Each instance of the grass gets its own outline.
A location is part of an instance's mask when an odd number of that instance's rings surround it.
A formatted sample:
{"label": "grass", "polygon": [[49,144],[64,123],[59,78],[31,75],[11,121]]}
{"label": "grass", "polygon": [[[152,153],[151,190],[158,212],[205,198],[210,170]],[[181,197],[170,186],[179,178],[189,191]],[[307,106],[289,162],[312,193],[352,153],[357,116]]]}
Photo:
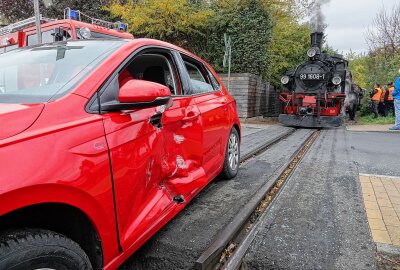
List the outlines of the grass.
{"label": "grass", "polygon": [[380,125],[387,124],[394,124],[395,122],[395,118],[391,116],[385,117],[383,117],[379,116],[378,118],[374,118],[371,114],[370,116],[361,116],[359,119],[359,123],[362,124],[382,124]]}

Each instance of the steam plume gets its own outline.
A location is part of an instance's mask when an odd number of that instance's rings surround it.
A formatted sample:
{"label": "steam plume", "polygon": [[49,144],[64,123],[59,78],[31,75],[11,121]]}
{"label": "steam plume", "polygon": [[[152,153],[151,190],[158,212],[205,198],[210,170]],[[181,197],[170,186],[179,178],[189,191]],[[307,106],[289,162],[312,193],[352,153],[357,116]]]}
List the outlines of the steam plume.
{"label": "steam plume", "polygon": [[311,23],[313,30],[313,31],[322,32],[323,32],[324,28],[325,17],[323,13],[322,12],[322,6],[330,2],[330,0],[315,0],[313,7],[311,18]]}

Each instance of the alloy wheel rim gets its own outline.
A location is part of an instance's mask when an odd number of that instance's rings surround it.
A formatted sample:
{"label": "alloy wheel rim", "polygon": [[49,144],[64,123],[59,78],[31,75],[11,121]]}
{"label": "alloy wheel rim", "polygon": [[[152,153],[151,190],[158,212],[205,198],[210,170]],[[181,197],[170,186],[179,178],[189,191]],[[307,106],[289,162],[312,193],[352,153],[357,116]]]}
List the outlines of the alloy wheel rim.
{"label": "alloy wheel rim", "polygon": [[231,134],[229,138],[228,147],[228,162],[231,169],[231,170],[236,171],[239,163],[239,144],[237,136],[235,134]]}

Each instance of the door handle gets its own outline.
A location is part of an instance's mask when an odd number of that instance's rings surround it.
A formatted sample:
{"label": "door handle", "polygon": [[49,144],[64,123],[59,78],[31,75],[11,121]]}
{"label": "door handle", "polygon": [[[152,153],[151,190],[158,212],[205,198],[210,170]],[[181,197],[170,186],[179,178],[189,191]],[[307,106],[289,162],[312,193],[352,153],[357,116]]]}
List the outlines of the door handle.
{"label": "door handle", "polygon": [[182,122],[188,122],[196,120],[199,117],[199,113],[198,113],[194,111],[189,111],[186,115],[182,120]]}

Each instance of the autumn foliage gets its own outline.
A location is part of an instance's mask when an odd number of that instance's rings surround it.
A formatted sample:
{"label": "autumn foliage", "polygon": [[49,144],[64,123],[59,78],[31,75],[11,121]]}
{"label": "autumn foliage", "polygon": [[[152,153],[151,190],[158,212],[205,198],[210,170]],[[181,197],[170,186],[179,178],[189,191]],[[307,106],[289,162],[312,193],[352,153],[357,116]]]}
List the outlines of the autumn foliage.
{"label": "autumn foliage", "polygon": [[[302,9],[309,0],[128,0],[99,0],[95,1],[79,0],[53,0],[51,6],[45,6],[43,1],[40,1],[41,11],[43,15],[55,18],[61,18],[65,7],[69,6],[73,9],[78,9],[92,16],[104,19],[121,20],[128,23],[130,32],[136,37],[145,37],[163,40],[185,48],[197,54],[213,65],[218,72],[226,72],[222,64],[224,52],[224,33],[228,34],[232,40],[232,72],[242,72],[258,74],[278,86],[280,78],[285,71],[294,68],[305,59],[307,49],[309,45],[309,26],[298,22],[305,16],[306,7]],[[10,22],[21,20],[33,15],[32,1],[20,0],[2,0],[0,6],[0,13]]]}

